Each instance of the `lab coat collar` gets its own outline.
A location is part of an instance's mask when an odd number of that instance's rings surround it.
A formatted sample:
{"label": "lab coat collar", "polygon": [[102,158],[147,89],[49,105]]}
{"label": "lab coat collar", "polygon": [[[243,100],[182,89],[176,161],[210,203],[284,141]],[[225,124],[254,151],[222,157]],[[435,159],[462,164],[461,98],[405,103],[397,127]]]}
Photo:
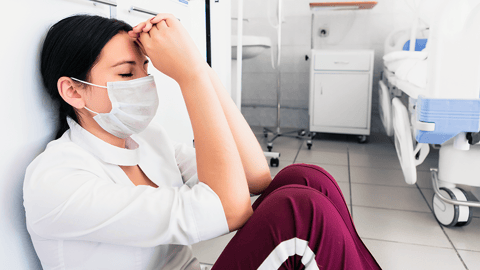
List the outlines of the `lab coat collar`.
{"label": "lab coat collar", "polygon": [[100,139],[83,128],[79,124],[69,117],[67,117],[67,122],[70,128],[70,136],[72,141],[93,154],[103,161],[111,164],[125,166],[133,166],[139,164],[139,145],[130,137],[126,138],[126,149],[121,148],[110,144]]}

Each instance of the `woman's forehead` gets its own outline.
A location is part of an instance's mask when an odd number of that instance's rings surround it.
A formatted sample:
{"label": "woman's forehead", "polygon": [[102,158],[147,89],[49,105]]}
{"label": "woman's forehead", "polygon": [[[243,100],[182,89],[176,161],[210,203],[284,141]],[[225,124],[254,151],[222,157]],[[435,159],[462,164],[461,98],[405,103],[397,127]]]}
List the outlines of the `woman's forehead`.
{"label": "woman's forehead", "polygon": [[101,52],[99,60],[99,64],[112,65],[121,60],[130,60],[135,61],[135,59],[142,59],[146,58],[139,47],[135,42],[135,39],[130,37],[127,33],[121,32],[114,36],[104,47]]}

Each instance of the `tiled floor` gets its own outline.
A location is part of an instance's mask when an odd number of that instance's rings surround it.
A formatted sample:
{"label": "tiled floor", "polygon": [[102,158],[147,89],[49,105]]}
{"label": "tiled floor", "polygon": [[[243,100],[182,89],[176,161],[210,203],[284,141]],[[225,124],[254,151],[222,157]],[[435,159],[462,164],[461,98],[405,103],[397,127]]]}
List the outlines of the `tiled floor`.
{"label": "tiled floor", "polygon": [[[454,270],[480,270],[480,209],[475,209],[473,221],[467,226],[458,228],[445,228],[438,224],[432,212],[432,197],[434,193],[431,182],[429,168],[437,166],[439,152],[433,149],[423,164],[417,167],[417,185],[409,185],[405,183],[392,140],[385,135],[373,133],[368,144],[358,144],[352,136],[320,134],[313,141],[312,149],[308,150],[304,141],[283,136],[274,141],[273,151],[281,153],[279,167],[271,169],[272,177],[285,166],[295,163],[310,163],[323,167],[335,177],[346,198],[358,232],[383,269],[390,270],[443,269]],[[214,263],[228,242],[236,233],[231,233],[227,235],[193,245],[194,254],[203,262]],[[263,136],[261,128],[252,127],[263,149],[266,150],[266,140]],[[252,202],[257,198],[252,197]]]}

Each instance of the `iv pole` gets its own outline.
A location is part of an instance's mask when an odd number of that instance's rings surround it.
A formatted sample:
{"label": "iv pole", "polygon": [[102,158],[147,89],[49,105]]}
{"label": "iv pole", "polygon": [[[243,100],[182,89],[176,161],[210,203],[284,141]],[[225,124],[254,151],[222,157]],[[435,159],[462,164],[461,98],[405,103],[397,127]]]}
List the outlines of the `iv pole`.
{"label": "iv pole", "polygon": [[[263,132],[265,137],[268,137],[268,133],[272,133],[274,135],[273,138],[267,141],[267,147],[269,152],[271,152],[273,145],[273,141],[277,138],[281,136],[293,137],[296,138],[303,139],[303,137],[306,133],[305,129],[301,129],[282,133],[280,129],[280,112],[281,104],[280,106],[281,98],[281,74],[280,70],[281,48],[281,36],[282,14],[282,0],[278,0],[278,8],[277,13],[278,17],[277,36],[278,40],[277,41],[277,64],[274,66],[272,57],[272,65],[277,71],[277,121],[276,128],[275,132],[270,129],[264,127]],[[275,164],[273,160],[271,160],[271,165],[274,166]],[[309,146],[311,146],[311,138],[308,142]],[[299,135],[288,135],[293,133],[297,133]]]}

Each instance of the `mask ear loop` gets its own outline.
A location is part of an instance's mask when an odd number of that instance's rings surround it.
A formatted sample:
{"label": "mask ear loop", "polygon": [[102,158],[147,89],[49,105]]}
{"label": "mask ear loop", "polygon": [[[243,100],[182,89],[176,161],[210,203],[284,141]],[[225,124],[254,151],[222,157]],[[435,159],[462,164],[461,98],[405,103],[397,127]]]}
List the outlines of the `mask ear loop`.
{"label": "mask ear loop", "polygon": [[104,88],[109,88],[105,86],[101,86],[97,85],[87,82],[77,79],[73,77],[70,77],[71,79],[79,82],[94,86]]}
{"label": "mask ear loop", "polygon": [[[103,88],[107,88],[108,90],[108,87],[96,85],[91,83],[80,80],[73,77],[69,77],[73,80],[83,83],[94,86]],[[84,107],[85,109],[89,111],[98,115],[100,114],[90,109],[85,106]]]}

